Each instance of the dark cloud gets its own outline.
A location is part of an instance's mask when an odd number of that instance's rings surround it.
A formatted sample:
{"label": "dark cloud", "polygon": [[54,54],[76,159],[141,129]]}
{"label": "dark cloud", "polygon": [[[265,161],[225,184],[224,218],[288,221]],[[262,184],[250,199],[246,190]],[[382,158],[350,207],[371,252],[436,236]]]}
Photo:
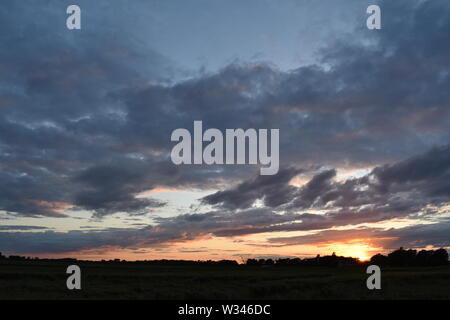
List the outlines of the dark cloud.
{"label": "dark cloud", "polygon": [[109,230],[91,231],[81,231],[59,232],[52,231],[38,232],[0,232],[0,238],[2,244],[8,243],[8,246],[2,246],[2,250],[8,254],[21,253],[26,253],[30,254],[39,253],[55,253],[72,252],[84,249],[95,248],[99,248],[107,246],[115,246],[122,247],[135,245],[138,234],[144,231],[120,229],[107,229]]}
{"label": "dark cloud", "polygon": [[[111,228],[99,230],[60,232],[50,231],[21,232],[5,231],[0,232],[0,243],[4,244],[1,250],[9,254],[20,253],[35,254],[71,252],[96,248],[111,247],[124,248],[137,247],[157,247],[163,244],[195,240],[211,233],[217,236],[228,236],[239,235],[227,231],[234,229],[242,231],[245,226],[241,223],[252,223],[256,225],[266,225],[285,222],[296,218],[259,211],[251,211],[238,217],[234,215],[222,215],[215,213],[204,214],[203,217],[192,215],[184,215],[162,222],[156,227],[149,226],[137,229],[125,229]],[[428,246],[441,247],[450,247],[448,233],[450,229],[448,221],[431,224],[420,224],[408,227],[384,230],[380,228],[363,228],[340,230],[321,230],[313,234],[301,236],[269,238],[267,243],[259,244],[254,244],[255,246],[274,247],[290,245],[312,245],[319,246],[324,244],[340,242],[351,243],[356,239],[374,247],[381,247],[385,249],[394,249],[401,246],[411,248],[423,248]],[[280,231],[288,230],[280,227]]]}
{"label": "dark cloud", "polygon": [[[309,208],[313,206],[319,198],[324,199],[323,202],[326,203],[329,197],[327,196],[332,188],[331,184],[331,180],[336,176],[336,170],[332,169],[330,170],[326,170],[317,174],[303,187],[298,191],[298,195],[296,195],[296,199],[294,202],[294,206],[301,208]],[[285,201],[285,203],[289,201]]]}
{"label": "dark cloud", "polygon": [[[310,181],[301,187],[291,187],[289,194],[283,198],[283,205],[279,206],[278,210],[299,214],[290,215],[292,223],[278,224],[252,225],[221,230],[219,234],[228,236],[279,231],[299,231],[316,230],[348,225],[354,225],[362,223],[384,221],[396,218],[408,217],[415,218],[421,215],[423,219],[428,215],[432,215],[437,212],[426,208],[431,205],[437,208],[450,203],[450,198],[446,187],[449,183],[450,165],[450,147],[441,147],[393,164],[377,167],[361,178],[353,178],[340,182],[331,180],[337,173],[333,170],[325,170],[312,177]],[[225,194],[226,203],[245,203],[250,207],[258,198],[250,191],[254,189],[251,183],[242,183],[240,192],[236,194],[232,188],[230,192],[224,191],[215,195]],[[318,214],[304,213],[311,209],[324,211]]]}
{"label": "dark cloud", "polygon": [[221,204],[224,208],[231,209],[242,209],[249,208],[256,200],[261,199],[264,201],[264,205],[268,207],[276,207],[286,202],[290,198],[291,198],[295,188],[289,185],[289,183],[292,179],[303,171],[295,168],[287,168],[279,171],[277,175],[269,176],[259,176],[253,180],[244,182],[231,189],[223,191],[219,191],[202,199],[202,203],[213,205]]}
{"label": "dark cloud", "polygon": [[[334,169],[324,170],[316,174],[304,186],[296,187],[289,184],[290,180],[302,171],[291,169],[281,172],[280,178],[270,177],[267,182],[265,177],[259,177],[254,180],[244,182],[233,188],[215,193],[202,199],[205,204],[220,204],[225,208],[231,209],[251,207],[259,199],[265,199],[269,193],[277,200],[274,204],[265,202],[265,206],[294,211],[313,209],[327,210],[326,214],[321,215],[323,222],[327,224],[333,221],[378,221],[384,219],[409,215],[417,213],[428,205],[443,205],[450,201],[449,195],[450,185],[450,146],[445,147],[434,148],[427,152],[393,164],[387,164],[376,168],[363,177],[357,178],[351,178],[344,181],[332,181],[336,174]],[[304,216],[307,221],[309,216]]]}
{"label": "dark cloud", "polygon": [[384,240],[378,235],[379,240],[377,242],[380,246],[389,249],[393,249],[401,247],[424,248],[427,246],[431,246],[439,248],[445,248],[450,246],[449,236],[450,230],[450,224],[448,221],[434,224],[417,225],[400,229],[392,229],[380,234],[387,236]]}
{"label": "dark cloud", "polygon": [[106,247],[113,247],[126,248],[132,246],[149,247],[176,242],[190,241],[209,234],[215,234],[219,236],[225,235],[226,230],[240,229],[253,225],[268,225],[285,222],[295,219],[291,214],[281,215],[265,209],[250,209],[240,213],[228,212],[210,212],[202,214],[185,214],[170,218],[154,218],[157,225],[140,228],[108,228],[100,230],[88,230],[64,232],[49,231],[41,232],[0,232],[0,241],[3,245],[1,250],[8,253],[51,253],[70,252],[87,249]]}
{"label": "dark cloud", "polygon": [[432,246],[437,248],[450,246],[450,241],[448,237],[450,230],[450,222],[445,222],[430,224],[420,224],[408,227],[384,230],[377,228],[363,228],[343,230],[325,230],[313,234],[301,236],[269,238],[268,241],[275,244],[292,245],[300,245],[311,244],[318,245],[329,244],[337,242],[352,243],[356,239],[374,247],[380,247],[389,250],[396,249],[400,247],[413,248],[424,248],[428,246]]}
{"label": "dark cloud", "polygon": [[[65,215],[58,211],[56,203],[66,203],[69,207],[75,204],[76,194],[88,192],[76,186],[72,178],[87,168],[112,159],[127,159],[126,155],[114,149],[120,129],[123,125],[120,106],[108,97],[111,92],[144,81],[161,79],[161,73],[169,70],[169,62],[153,51],[136,46],[125,30],[112,33],[100,25],[94,30],[85,30],[81,33],[72,33],[65,29],[65,9],[69,3],[57,5],[45,0],[39,3],[6,1],[0,9],[0,17],[2,21],[0,59],[0,150],[0,209],[20,215],[61,217]],[[140,201],[127,194],[116,198],[115,205],[105,200],[105,209],[88,201],[91,209],[110,212],[113,206],[122,209],[141,207]],[[94,14],[93,9],[86,11],[86,15]],[[110,194],[116,197],[117,191]]]}
{"label": "dark cloud", "polygon": [[35,230],[39,230],[52,229],[44,226],[36,226],[18,225],[3,225],[5,226],[0,226],[0,231],[13,231],[15,230],[20,231]]}
{"label": "dark cloud", "polygon": [[[260,176],[247,182],[242,183],[231,189],[215,193],[213,198],[207,196],[207,203],[219,205],[217,209],[209,212],[184,214],[173,217],[153,217],[155,225],[138,228],[123,229],[111,228],[100,230],[64,232],[47,231],[38,233],[39,227],[28,227],[18,228],[6,226],[0,234],[0,243],[7,244],[1,249],[10,252],[42,253],[65,252],[111,246],[124,248],[130,246],[151,246],[192,240],[207,236],[229,237],[261,233],[289,231],[318,231],[311,235],[268,239],[270,243],[286,245],[293,244],[320,244],[326,242],[366,239],[368,243],[385,248],[404,247],[449,246],[448,229],[448,218],[444,206],[450,203],[449,194],[442,189],[448,182],[450,167],[450,147],[441,147],[396,163],[376,167],[365,176],[344,181],[333,181],[336,174],[334,169],[318,171],[304,186],[296,187],[289,185],[289,181],[304,170],[290,168],[281,170],[279,176],[264,177]],[[112,190],[122,190],[121,194],[132,194],[133,189],[128,189],[126,181],[131,181],[133,186],[140,183],[141,177],[128,170],[113,175],[114,166],[85,171],[76,179],[95,188],[105,180]],[[406,218],[417,221],[417,225],[399,229],[363,228],[344,230],[326,230],[333,227],[349,227],[364,223],[387,221],[395,218]],[[265,200],[275,189],[284,191],[279,196],[284,200],[272,205]],[[266,206],[258,209],[252,206],[259,199],[264,199]],[[102,208],[117,205],[113,202],[100,203]],[[323,213],[306,213],[311,209],[323,210]],[[10,231],[36,229],[29,233]],[[129,204],[126,199],[119,199],[121,204]],[[111,211],[123,211],[120,206]],[[144,207],[148,207],[149,203],[143,203]],[[130,213],[135,209],[128,207]]]}
{"label": "dark cloud", "polygon": [[156,208],[164,206],[164,202],[146,198],[136,198],[135,195],[140,191],[145,190],[145,187],[151,188],[156,184],[149,181],[149,176],[144,173],[145,166],[143,164],[134,167],[128,166],[118,166],[108,165],[92,167],[82,172],[74,179],[79,183],[83,184],[84,188],[76,196],[74,204],[81,208],[94,211],[97,216],[119,212],[126,212],[132,214],[142,214],[148,212],[150,208]]}
{"label": "dark cloud", "polygon": [[[326,207],[335,211],[324,217],[323,225],[334,225],[343,221],[378,220],[418,212],[426,203],[442,204],[448,195],[445,151],[436,151],[421,162],[417,159],[398,164],[399,168],[380,165],[408,157],[449,141],[450,110],[448,106],[450,78],[450,46],[447,40],[450,21],[450,5],[445,1],[420,1],[415,6],[404,0],[383,3],[383,29],[379,32],[368,31],[362,26],[351,39],[343,35],[318,52],[318,63],[285,72],[268,63],[233,63],[214,73],[206,73],[180,80],[179,69],[174,63],[132,37],[133,27],[110,28],[113,20],[123,18],[120,9],[103,16],[98,13],[105,7],[93,7],[87,17],[109,17],[109,23],[99,23],[94,30],[87,28],[79,33],[65,31],[63,9],[46,2],[40,6],[39,19],[35,19],[36,12],[29,2],[7,1],[0,10],[1,29],[0,72],[0,209],[17,215],[63,217],[67,207],[87,209],[100,216],[117,212],[142,213],[163,205],[158,201],[136,197],[138,193],[158,186],[216,188],[234,183],[238,186],[204,198],[204,203],[222,206],[225,210],[249,208],[258,198],[269,208],[296,210]],[[331,167],[379,166],[371,175],[341,183],[333,180],[334,171],[324,171],[299,190],[287,184],[296,169],[284,169],[275,177],[250,180],[256,168],[245,166],[200,167],[196,166],[174,167],[167,156],[171,148],[170,133],[177,128],[191,128],[193,120],[203,120],[204,127],[227,128],[280,128],[282,168],[303,168],[316,164]],[[303,216],[304,225],[319,226],[318,217]]]}

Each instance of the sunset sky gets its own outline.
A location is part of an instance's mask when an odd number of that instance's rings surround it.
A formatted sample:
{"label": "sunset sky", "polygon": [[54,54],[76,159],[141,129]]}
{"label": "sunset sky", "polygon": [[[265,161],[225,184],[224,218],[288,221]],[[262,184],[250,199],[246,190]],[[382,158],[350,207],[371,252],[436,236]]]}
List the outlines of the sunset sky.
{"label": "sunset sky", "polygon": [[[450,248],[450,2],[445,0],[187,0],[95,0],[2,0],[0,15],[0,243],[1,253],[45,257],[72,257],[90,259],[235,259],[240,262],[250,257],[309,257],[335,253],[365,259],[376,253],[403,248]],[[174,165],[170,159],[172,131],[178,128],[192,129],[194,120],[202,120],[204,128],[276,128],[280,129],[280,171],[274,176],[261,176],[258,165]],[[66,8],[73,3],[81,7],[82,30],[66,29]],[[379,4],[382,11],[382,30],[369,30],[366,26],[368,5]]]}

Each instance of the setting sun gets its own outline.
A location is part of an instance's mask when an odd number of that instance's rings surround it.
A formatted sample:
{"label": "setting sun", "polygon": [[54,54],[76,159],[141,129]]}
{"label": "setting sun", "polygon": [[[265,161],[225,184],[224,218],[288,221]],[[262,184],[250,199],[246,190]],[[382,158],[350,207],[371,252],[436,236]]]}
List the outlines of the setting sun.
{"label": "setting sun", "polygon": [[371,256],[369,252],[373,250],[374,249],[365,244],[335,244],[337,245],[332,245],[337,255],[347,256],[356,258],[360,260],[361,261],[369,261]]}

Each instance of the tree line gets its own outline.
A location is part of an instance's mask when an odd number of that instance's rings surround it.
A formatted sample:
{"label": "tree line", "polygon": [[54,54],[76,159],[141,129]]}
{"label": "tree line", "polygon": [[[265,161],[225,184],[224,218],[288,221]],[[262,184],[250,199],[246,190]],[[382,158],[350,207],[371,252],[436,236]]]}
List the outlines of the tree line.
{"label": "tree line", "polygon": [[370,259],[371,264],[375,264],[379,266],[392,266],[399,267],[422,266],[440,266],[449,264],[449,256],[447,250],[442,248],[437,250],[423,250],[419,251],[411,249],[407,250],[401,248],[390,253],[386,256],[381,254],[377,254]]}
{"label": "tree line", "polygon": [[449,256],[447,250],[442,248],[437,250],[423,250],[419,251],[411,249],[406,250],[402,247],[386,255],[378,254],[372,256],[369,262],[361,262],[358,258],[338,256],[334,253],[332,255],[324,256],[317,255],[315,258],[307,258],[303,259],[297,258],[287,258],[274,260],[272,259],[248,259],[245,265],[256,266],[287,265],[310,266],[326,266],[331,267],[350,266],[354,266],[362,264],[374,264],[379,266],[402,267],[412,267],[417,266],[421,267],[430,266],[442,266],[449,265]]}
{"label": "tree line", "polygon": [[[415,267],[438,266],[449,265],[449,256],[447,250],[442,248],[435,250],[421,250],[419,251],[411,249],[406,250],[402,247],[386,255],[378,254],[371,257],[370,261],[362,263],[359,259],[351,257],[337,256],[334,252],[332,255],[322,256],[318,255],[313,258],[300,258],[258,259],[250,258],[242,263],[248,266],[312,266],[335,267],[355,266],[365,264],[374,264],[383,267]],[[95,261],[84,261],[71,258],[57,259],[44,259],[12,255],[5,257],[0,251],[0,260],[21,261],[57,261],[67,263],[79,261],[90,263],[102,263],[111,264],[126,263],[156,265],[183,265],[183,266],[196,265],[238,266],[238,262],[234,260],[221,260],[217,261],[209,260],[151,260],[129,261],[119,259]]]}

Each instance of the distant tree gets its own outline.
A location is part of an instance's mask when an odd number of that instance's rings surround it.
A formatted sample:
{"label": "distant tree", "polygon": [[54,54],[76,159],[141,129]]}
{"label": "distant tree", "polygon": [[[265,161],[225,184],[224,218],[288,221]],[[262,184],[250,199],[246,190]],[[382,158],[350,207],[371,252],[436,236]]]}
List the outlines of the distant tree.
{"label": "distant tree", "polygon": [[266,260],[264,259],[259,259],[258,261],[258,265],[264,265],[266,262]]}
{"label": "distant tree", "polygon": [[10,260],[17,261],[22,261],[26,259],[25,257],[13,255],[10,255],[9,258]]}
{"label": "distant tree", "polygon": [[377,254],[373,256],[372,256],[370,260],[370,263],[378,266],[383,266],[387,265],[388,259],[389,258],[381,254]]}
{"label": "distant tree", "polygon": [[447,265],[449,256],[447,250],[446,250],[442,248],[433,252],[430,257],[430,265],[432,266],[436,266]]}
{"label": "distant tree", "polygon": [[269,260],[268,258],[265,262],[265,265],[274,265],[274,261],[273,260],[269,258]]}
{"label": "distant tree", "polygon": [[275,263],[277,265],[289,265],[290,263],[290,259],[288,258],[282,259],[284,258],[280,258],[276,260]]}
{"label": "distant tree", "polygon": [[333,254],[330,256],[319,257],[318,260],[318,264],[324,266],[334,267],[338,265],[339,263],[339,259],[333,251]]}
{"label": "distant tree", "polygon": [[426,266],[430,265],[430,259],[434,251],[432,250],[423,250],[419,251],[416,257],[416,265],[421,266]]}
{"label": "distant tree", "polygon": [[258,261],[255,259],[247,259],[246,264],[246,265],[253,266],[258,265]]}
{"label": "distant tree", "polygon": [[238,265],[237,261],[233,260],[219,260],[221,261],[214,262],[211,264],[216,264],[230,266],[234,266]]}
{"label": "distant tree", "polygon": [[401,267],[408,266],[413,266],[415,263],[417,250],[404,250],[402,246],[401,248],[392,252],[388,254],[388,264],[392,266],[397,266]]}

